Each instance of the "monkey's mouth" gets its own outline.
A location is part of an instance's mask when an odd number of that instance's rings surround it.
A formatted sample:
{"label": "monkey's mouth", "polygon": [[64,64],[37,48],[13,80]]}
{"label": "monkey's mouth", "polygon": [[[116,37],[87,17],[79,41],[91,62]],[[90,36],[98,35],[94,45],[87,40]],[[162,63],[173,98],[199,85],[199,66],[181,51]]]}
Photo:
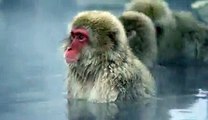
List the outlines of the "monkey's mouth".
{"label": "monkey's mouth", "polygon": [[71,63],[75,63],[80,59],[76,58],[65,58],[66,62],[66,63],[70,64]]}
{"label": "monkey's mouth", "polygon": [[75,63],[79,61],[79,55],[73,56],[72,56],[65,54],[65,59],[66,63],[71,64],[71,63]]}
{"label": "monkey's mouth", "polygon": [[66,63],[70,64],[71,63],[76,63],[79,59],[80,55],[76,52],[78,51],[73,50],[69,49],[71,50],[66,50],[64,54],[64,56]]}

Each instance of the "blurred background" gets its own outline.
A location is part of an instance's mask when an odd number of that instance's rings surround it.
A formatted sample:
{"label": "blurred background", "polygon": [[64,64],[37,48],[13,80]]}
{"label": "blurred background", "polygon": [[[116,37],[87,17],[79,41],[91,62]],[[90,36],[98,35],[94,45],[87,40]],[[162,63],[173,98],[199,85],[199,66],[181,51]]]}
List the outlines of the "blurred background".
{"label": "blurred background", "polygon": [[[0,0],[0,120],[49,120],[47,119],[56,120],[62,120],[67,119],[67,114],[65,94],[65,81],[67,69],[65,65],[61,48],[62,42],[67,33],[67,25],[75,14],[83,10],[90,10],[97,9],[110,11],[117,15],[122,14],[126,3],[130,1],[126,0]],[[195,0],[166,0],[169,4],[170,8],[177,10],[185,10],[192,11],[199,20],[204,22],[208,22],[208,0],[203,0],[199,1]],[[208,104],[203,103],[206,107],[201,110],[205,111],[203,120],[208,119],[206,112]],[[175,116],[174,111],[169,114]],[[206,71],[208,69],[202,69]],[[208,79],[206,77],[202,79]]]}

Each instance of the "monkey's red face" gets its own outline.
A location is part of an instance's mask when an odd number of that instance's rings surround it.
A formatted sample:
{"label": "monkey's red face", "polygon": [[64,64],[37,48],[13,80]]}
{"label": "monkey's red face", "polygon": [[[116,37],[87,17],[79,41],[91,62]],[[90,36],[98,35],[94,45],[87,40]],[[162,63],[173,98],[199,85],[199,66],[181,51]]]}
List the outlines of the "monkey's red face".
{"label": "monkey's red face", "polygon": [[89,35],[88,31],[84,28],[73,28],[71,32],[70,40],[70,44],[69,45],[65,51],[65,58],[67,63],[73,63],[78,61],[80,57],[81,50],[88,44],[89,39]]}

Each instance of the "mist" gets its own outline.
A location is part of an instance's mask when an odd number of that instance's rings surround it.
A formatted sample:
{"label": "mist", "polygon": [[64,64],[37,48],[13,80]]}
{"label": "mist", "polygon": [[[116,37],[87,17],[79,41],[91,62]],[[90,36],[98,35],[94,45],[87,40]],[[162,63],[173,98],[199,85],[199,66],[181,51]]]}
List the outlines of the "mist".
{"label": "mist", "polygon": [[[0,119],[5,120],[9,119],[13,120],[14,118],[20,120],[31,119],[59,119],[61,120],[66,119],[67,114],[65,109],[67,101],[65,98],[66,96],[66,88],[67,66],[63,58],[63,51],[61,48],[63,41],[67,36],[67,26],[74,15],[83,10],[90,10],[97,9],[108,10],[117,15],[121,14],[124,8],[124,4],[128,0],[121,0],[118,2],[110,0],[104,1],[92,0],[85,2],[85,0],[0,0]],[[157,68],[155,73],[156,75],[156,79],[160,80],[159,84],[164,87],[160,90],[169,93],[176,89],[180,92],[185,89],[190,88],[194,90],[199,87],[207,88],[208,84],[208,74],[207,67],[191,67],[181,71],[176,67],[171,67],[169,68]],[[171,8],[179,10],[191,10],[190,4],[195,0],[167,0],[170,4]],[[176,104],[180,104],[181,100],[180,98],[178,101],[174,100],[170,106],[168,99],[166,103],[160,102],[165,109],[162,114],[163,114]],[[190,105],[191,102],[183,99],[185,104]],[[91,110],[90,106],[97,107],[96,103],[86,107]],[[77,110],[76,105],[69,109]],[[128,110],[129,114],[132,115],[131,110]],[[163,108],[157,108],[159,112]],[[146,106],[142,106],[143,108],[148,109]],[[169,87],[169,91],[165,90]],[[99,113],[95,112],[95,113],[99,116]],[[166,115],[164,119],[166,119],[168,115]],[[135,117],[137,114],[135,111]],[[150,116],[154,118],[155,116]]]}

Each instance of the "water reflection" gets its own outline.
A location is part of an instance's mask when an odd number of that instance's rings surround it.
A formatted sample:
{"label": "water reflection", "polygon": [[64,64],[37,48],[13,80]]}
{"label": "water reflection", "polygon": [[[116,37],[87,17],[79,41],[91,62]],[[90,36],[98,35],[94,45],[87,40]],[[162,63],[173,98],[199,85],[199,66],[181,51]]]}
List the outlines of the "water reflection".
{"label": "water reflection", "polygon": [[208,106],[207,99],[195,98],[194,96],[188,95],[190,96],[177,96],[165,97],[158,99],[145,101],[141,101],[132,103],[125,102],[119,103],[113,103],[103,104],[91,103],[84,101],[68,101],[68,119],[71,120],[170,120],[185,120],[183,119],[192,120],[205,120],[208,118],[207,115],[207,108]]}
{"label": "water reflection", "polygon": [[207,72],[208,67],[206,66],[171,66],[167,67],[163,66],[157,66],[152,70],[153,74],[155,77],[157,82],[158,90],[159,95],[169,95],[188,94],[192,94],[196,92],[198,88],[202,88],[207,89],[208,83],[208,70]]}
{"label": "water reflection", "polygon": [[127,119],[135,120],[133,119],[140,120],[154,120],[155,116],[156,109],[156,105],[157,105],[155,100],[151,100],[153,101],[146,101],[140,102],[142,101],[131,103],[126,102],[116,103],[99,103],[101,104],[93,103],[89,103],[85,101],[68,101],[68,105],[69,117],[68,115],[69,120],[129,120]]}
{"label": "water reflection", "polygon": [[182,120],[186,119],[193,120],[207,120],[208,118],[207,110],[208,108],[208,100],[206,99],[198,98],[200,99],[195,100],[195,102],[185,109],[183,108],[175,108],[170,110],[169,113],[171,117],[171,119],[169,120]]}

